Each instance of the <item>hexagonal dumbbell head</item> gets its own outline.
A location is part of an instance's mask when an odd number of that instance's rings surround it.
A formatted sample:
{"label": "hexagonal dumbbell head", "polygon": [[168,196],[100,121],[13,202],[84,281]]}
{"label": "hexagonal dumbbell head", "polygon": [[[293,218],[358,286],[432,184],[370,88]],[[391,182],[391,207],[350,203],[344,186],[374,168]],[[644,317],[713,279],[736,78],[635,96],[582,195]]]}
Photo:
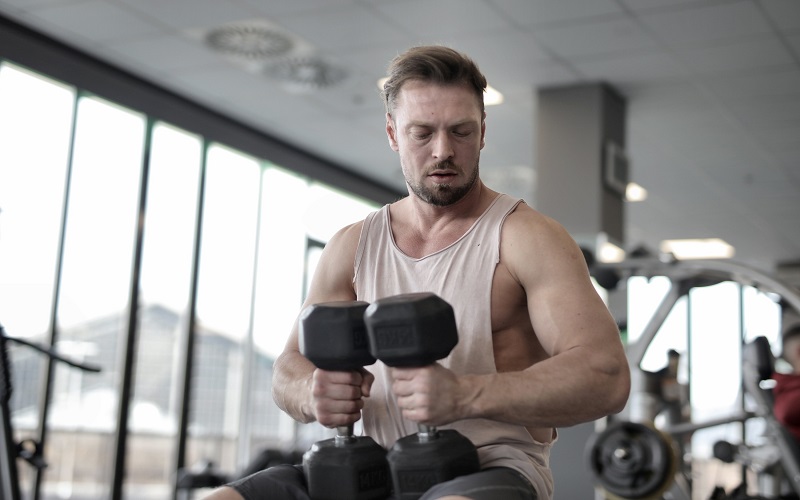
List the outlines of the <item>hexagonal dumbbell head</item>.
{"label": "hexagonal dumbbell head", "polygon": [[362,301],[337,301],[310,305],[302,311],[299,320],[299,351],[305,356],[318,368],[331,371],[351,371],[372,364],[376,361],[370,352],[363,316],[369,304]]}
{"label": "hexagonal dumbbell head", "polygon": [[367,309],[364,317],[372,355],[389,366],[398,367],[417,367],[426,366],[447,356],[458,343],[458,335],[455,317],[452,306],[434,293],[424,292],[398,295],[374,301]]}

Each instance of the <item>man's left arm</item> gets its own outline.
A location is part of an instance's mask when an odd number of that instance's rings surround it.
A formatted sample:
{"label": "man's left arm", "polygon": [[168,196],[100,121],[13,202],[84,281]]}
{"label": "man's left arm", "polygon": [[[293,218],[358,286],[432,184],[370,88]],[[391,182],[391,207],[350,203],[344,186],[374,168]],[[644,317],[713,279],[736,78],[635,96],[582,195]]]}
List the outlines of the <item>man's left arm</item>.
{"label": "man's left arm", "polygon": [[574,425],[620,412],[626,404],[630,388],[630,371],[616,323],[591,282],[583,255],[576,243],[560,224],[523,205],[508,218],[504,227],[501,248],[501,260],[525,291],[531,323],[539,342],[550,357],[523,370],[487,375],[457,377],[455,387],[454,407],[461,418],[483,417],[533,427],[561,427]]}

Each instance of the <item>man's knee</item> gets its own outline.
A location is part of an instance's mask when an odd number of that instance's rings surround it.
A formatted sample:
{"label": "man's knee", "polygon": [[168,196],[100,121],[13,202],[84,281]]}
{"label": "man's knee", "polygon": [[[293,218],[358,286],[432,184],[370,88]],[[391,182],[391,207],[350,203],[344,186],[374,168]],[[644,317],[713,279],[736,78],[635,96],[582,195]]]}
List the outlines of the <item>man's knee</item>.
{"label": "man's knee", "polygon": [[272,500],[310,500],[301,466],[286,465],[276,465],[237,480],[214,492],[221,496],[210,496],[207,500],[252,500],[264,498],[266,491]]}

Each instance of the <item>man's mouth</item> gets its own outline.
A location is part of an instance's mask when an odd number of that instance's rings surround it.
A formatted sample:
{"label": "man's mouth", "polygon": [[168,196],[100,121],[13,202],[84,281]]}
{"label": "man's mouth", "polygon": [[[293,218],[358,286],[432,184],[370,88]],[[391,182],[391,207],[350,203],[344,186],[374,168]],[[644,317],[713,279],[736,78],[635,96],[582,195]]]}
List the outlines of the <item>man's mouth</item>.
{"label": "man's mouth", "polygon": [[435,180],[440,182],[445,181],[450,181],[456,177],[456,173],[449,171],[436,171],[429,174],[429,177]]}

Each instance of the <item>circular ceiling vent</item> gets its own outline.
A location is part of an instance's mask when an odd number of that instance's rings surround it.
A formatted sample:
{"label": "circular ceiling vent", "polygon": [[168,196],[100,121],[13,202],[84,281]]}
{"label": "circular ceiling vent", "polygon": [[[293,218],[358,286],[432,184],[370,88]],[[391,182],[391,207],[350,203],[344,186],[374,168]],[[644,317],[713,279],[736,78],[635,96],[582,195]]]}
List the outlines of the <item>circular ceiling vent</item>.
{"label": "circular ceiling vent", "polygon": [[339,83],[347,76],[344,69],[334,66],[317,57],[309,57],[305,58],[288,58],[277,63],[271,67],[270,75],[282,81],[291,89],[301,91],[331,87]]}
{"label": "circular ceiling vent", "polygon": [[292,49],[294,44],[290,38],[283,34],[265,27],[248,25],[228,25],[213,30],[206,35],[206,42],[210,47],[221,52],[251,60],[273,59],[284,55]]}

